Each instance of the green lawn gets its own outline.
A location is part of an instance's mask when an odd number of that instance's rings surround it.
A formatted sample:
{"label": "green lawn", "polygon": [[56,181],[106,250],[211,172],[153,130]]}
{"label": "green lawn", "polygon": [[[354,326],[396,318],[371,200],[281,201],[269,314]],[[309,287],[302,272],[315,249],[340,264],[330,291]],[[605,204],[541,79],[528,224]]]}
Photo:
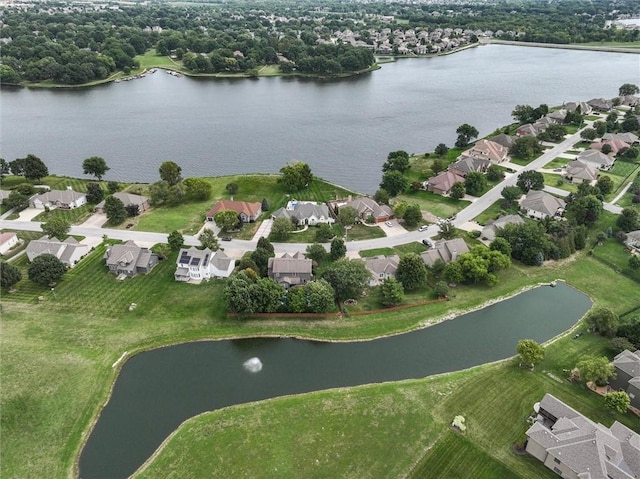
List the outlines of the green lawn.
{"label": "green lawn", "polygon": [[609,172],[610,174],[626,178],[627,177],[634,174],[638,171],[640,167],[637,163],[633,163],[617,160],[614,164],[613,168]]}
{"label": "green lawn", "polygon": [[498,217],[511,214],[518,214],[518,209],[517,204],[509,208],[505,209],[501,206],[505,199],[500,199],[494,203],[482,213],[473,219],[481,225],[485,225],[491,220],[497,219]]}
{"label": "green lawn", "polygon": [[[544,180],[544,184],[548,186],[555,187],[566,191],[573,192],[577,192],[579,186],[563,178],[560,174],[548,173],[543,173]],[[559,183],[560,180],[563,183]]]}
{"label": "green lawn", "polygon": [[41,222],[46,222],[55,217],[58,218],[60,217],[66,219],[71,224],[78,224],[83,222],[89,218],[93,213],[93,209],[94,205],[86,205],[72,209],[62,209],[56,208],[49,211],[44,211],[32,219],[32,221]]}
{"label": "green lawn", "polygon": [[565,158],[559,157],[557,157],[542,167],[545,169],[550,169],[561,168],[565,167],[568,163],[572,161],[572,160]]}
{"label": "green lawn", "polygon": [[391,248],[379,248],[367,250],[363,250],[359,252],[360,256],[364,258],[383,255],[384,256],[388,256],[396,254],[401,256],[402,255],[412,253],[420,253],[427,250],[427,247],[422,244],[418,242],[414,242],[401,245],[395,247]]}
{"label": "green lawn", "polygon": [[452,198],[442,196],[428,191],[420,190],[410,190],[396,197],[397,201],[405,201],[410,204],[418,204],[423,211],[428,211],[439,217],[449,217],[463,209],[471,203],[464,200],[456,200]]}
{"label": "green lawn", "polygon": [[390,256],[396,254],[395,248],[374,248],[376,249],[364,250],[360,251],[359,254],[362,258],[365,258],[379,256]]}

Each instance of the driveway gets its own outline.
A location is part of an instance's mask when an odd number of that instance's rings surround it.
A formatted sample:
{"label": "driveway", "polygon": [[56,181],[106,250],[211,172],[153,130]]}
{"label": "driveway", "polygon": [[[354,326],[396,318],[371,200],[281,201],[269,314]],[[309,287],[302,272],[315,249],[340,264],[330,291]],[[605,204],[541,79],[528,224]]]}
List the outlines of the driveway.
{"label": "driveway", "polygon": [[390,220],[389,223],[393,226],[388,226],[385,222],[377,223],[377,226],[381,228],[387,237],[392,237],[402,235],[408,232],[399,224],[397,220]]}
{"label": "driveway", "polygon": [[106,214],[100,213],[96,213],[91,216],[83,223],[79,226],[101,228],[103,224],[105,224],[107,220]]}
{"label": "driveway", "polygon": [[271,218],[262,221],[252,239],[252,241],[256,242],[262,237],[268,238],[272,227],[272,219]]}
{"label": "driveway", "polygon": [[33,208],[26,208],[26,209],[20,212],[17,220],[20,221],[30,221],[38,215],[44,212],[44,210]]}

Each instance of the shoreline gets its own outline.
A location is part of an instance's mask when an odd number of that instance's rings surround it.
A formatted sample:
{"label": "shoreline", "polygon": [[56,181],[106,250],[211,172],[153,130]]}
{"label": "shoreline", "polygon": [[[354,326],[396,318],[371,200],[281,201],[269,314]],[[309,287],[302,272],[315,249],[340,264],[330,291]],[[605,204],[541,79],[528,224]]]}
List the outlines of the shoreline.
{"label": "shoreline", "polygon": [[558,44],[535,42],[528,42],[504,40],[489,38],[479,38],[479,45],[506,45],[528,47],[561,49],[576,50],[591,51],[615,53],[621,53],[640,54],[640,47],[623,47],[591,45],[573,44]]}

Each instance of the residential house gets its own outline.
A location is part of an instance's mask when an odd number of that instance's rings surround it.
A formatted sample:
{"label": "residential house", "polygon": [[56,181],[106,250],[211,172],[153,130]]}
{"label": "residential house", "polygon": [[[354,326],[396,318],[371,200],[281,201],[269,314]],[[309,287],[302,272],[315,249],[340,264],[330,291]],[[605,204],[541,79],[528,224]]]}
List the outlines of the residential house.
{"label": "residential house", "polygon": [[225,210],[231,210],[236,212],[243,223],[255,222],[262,212],[262,205],[258,202],[253,203],[249,202],[229,200],[219,200],[206,215],[208,221],[214,221],[214,216],[219,212]]}
{"label": "residential house", "polygon": [[483,229],[481,233],[481,238],[489,241],[493,241],[495,239],[497,230],[503,227],[508,224],[520,224],[525,222],[519,215],[505,215],[494,220],[490,220]]}
{"label": "residential house", "polygon": [[626,236],[624,244],[632,251],[634,250],[640,253],[640,230],[637,230],[626,233]]}
{"label": "residential house", "polygon": [[590,164],[592,166],[601,170],[610,170],[615,162],[615,159],[599,151],[591,149],[582,151],[578,154],[577,159],[586,163]]}
{"label": "residential house", "polygon": [[427,267],[431,267],[439,260],[446,264],[457,259],[461,255],[469,252],[469,248],[462,238],[456,238],[449,240],[440,240],[435,242],[433,248],[423,252],[420,255],[423,261]]}
{"label": "residential house", "polygon": [[312,269],[312,260],[305,258],[302,253],[298,252],[292,255],[286,253],[282,256],[269,258],[268,263],[268,277],[274,280],[287,288],[293,286],[302,285],[313,280]]}
{"label": "residential house", "polygon": [[186,282],[191,281],[198,282],[202,280],[208,280],[213,277],[216,278],[224,278],[230,276],[235,265],[235,260],[230,258],[221,250],[214,252],[207,248],[200,250],[194,247],[181,249],[178,255],[176,271],[174,275],[176,281]]}
{"label": "residential house", "polygon": [[0,255],[4,255],[13,247],[18,244],[19,240],[17,234],[14,232],[6,232],[4,233],[0,233]]}
{"label": "residential house", "polygon": [[515,143],[515,138],[506,134],[502,133],[491,138],[489,139],[492,141],[499,144],[508,149],[510,149]]}
{"label": "residential house", "polygon": [[[140,214],[150,208],[149,199],[145,196],[138,195],[124,192],[115,192],[112,196],[122,201],[125,207],[129,207],[131,205],[136,205]],[[96,205],[95,210],[98,213],[103,213],[104,209],[105,199]]]}
{"label": "residential house", "polygon": [[350,199],[344,204],[338,207],[347,206],[353,207],[358,213],[358,215],[362,221],[367,221],[371,216],[375,223],[384,222],[395,218],[395,216],[392,208],[387,205],[381,204],[383,205],[378,204],[375,200],[367,197],[359,197],[354,199]]}
{"label": "residential house", "polygon": [[133,276],[139,273],[145,274],[150,272],[158,262],[159,258],[147,248],[138,246],[134,241],[130,240],[123,244],[118,244],[110,246],[106,251],[104,257],[107,266],[112,273],[123,276]]}
{"label": "residential house", "polygon": [[571,112],[578,110],[581,114],[586,115],[591,114],[592,110],[591,106],[585,102],[567,102],[563,104],[563,107],[566,111]]}
{"label": "residential house", "polygon": [[615,378],[609,381],[610,385],[617,390],[621,390],[627,392],[631,401],[631,406],[640,409],[640,350],[635,351],[635,353],[625,349],[624,351],[615,356],[613,362],[616,372]]}
{"label": "residential house", "polygon": [[453,186],[456,182],[464,183],[465,179],[464,177],[451,170],[446,170],[433,177],[429,178],[427,181],[427,190],[440,195],[447,195],[450,193]]}
{"label": "residential house", "polygon": [[565,201],[541,190],[530,190],[526,196],[521,199],[520,204],[521,209],[525,212],[527,216],[538,219],[543,219],[549,217],[557,217],[561,216],[566,205]]}
{"label": "residential house", "polygon": [[56,238],[50,238],[44,236],[38,240],[31,240],[27,246],[26,253],[29,261],[33,261],[37,257],[43,254],[51,254],[55,256],[66,266],[71,268],[83,257],[89,253],[90,249],[88,245],[79,243],[74,237],[68,237],[64,242]]}
{"label": "residential house", "polygon": [[542,132],[540,129],[535,126],[531,124],[525,124],[520,126],[519,126],[516,131],[516,135],[519,137],[528,136],[532,136],[536,137],[538,134]]}
{"label": "residential house", "polygon": [[590,164],[579,160],[575,160],[567,164],[565,171],[565,177],[575,184],[579,184],[584,182],[591,183],[597,179],[599,175],[599,170]]}
{"label": "residential house", "polygon": [[623,133],[605,133],[602,138],[603,141],[613,140],[618,139],[616,140],[621,140],[626,143],[630,145],[634,144],[639,142],[639,137],[631,132],[627,132]]}
{"label": "residential house", "polygon": [[613,107],[613,103],[611,100],[607,100],[603,98],[595,98],[588,101],[587,100],[587,104],[595,111],[602,112],[606,112],[610,111]]}
{"label": "residential house", "polygon": [[608,145],[611,149],[611,154],[616,155],[620,150],[625,149],[630,147],[630,144],[624,141],[619,138],[615,137],[615,138],[610,139],[592,143],[590,146],[591,149],[601,151],[604,145]]}
{"label": "residential house", "polygon": [[549,119],[554,123],[559,124],[563,124],[567,115],[567,110],[565,109],[561,109],[548,113],[545,117]]}
{"label": "residential house", "polygon": [[474,156],[461,157],[457,161],[449,166],[449,170],[460,176],[465,177],[472,172],[478,172],[485,173],[491,164],[490,160],[486,158],[482,158]]}
{"label": "residential house", "polygon": [[377,256],[364,258],[365,266],[370,272],[371,276],[369,283],[370,286],[376,286],[382,283],[386,278],[395,278],[395,277],[399,262],[399,255],[393,255],[391,256]]}
{"label": "residential house", "polygon": [[640,477],[640,435],[622,424],[615,421],[610,428],[592,421],[550,394],[545,394],[541,401],[534,406],[535,422],[527,431],[526,451],[560,476],[573,479],[631,479]]}
{"label": "residential house", "polygon": [[622,106],[627,106],[631,107],[640,106],[640,97],[633,95],[627,95],[618,97],[619,103]]}
{"label": "residential house", "polygon": [[330,224],[334,223],[335,219],[331,216],[328,208],[326,204],[319,204],[314,202],[298,201],[293,200],[288,202],[286,206],[275,211],[272,215],[273,218],[284,217],[295,220],[298,225],[307,225]]}
{"label": "residential house", "polygon": [[498,164],[503,162],[507,159],[508,153],[508,149],[500,144],[492,141],[491,140],[481,139],[474,144],[471,148],[463,152],[460,156],[462,157],[466,157],[470,156],[489,160],[493,164]]}
{"label": "residential house", "polygon": [[86,204],[87,202],[86,194],[73,191],[72,187],[68,186],[66,190],[52,190],[33,196],[30,201],[30,206],[39,209],[51,208],[72,209],[77,208]]}

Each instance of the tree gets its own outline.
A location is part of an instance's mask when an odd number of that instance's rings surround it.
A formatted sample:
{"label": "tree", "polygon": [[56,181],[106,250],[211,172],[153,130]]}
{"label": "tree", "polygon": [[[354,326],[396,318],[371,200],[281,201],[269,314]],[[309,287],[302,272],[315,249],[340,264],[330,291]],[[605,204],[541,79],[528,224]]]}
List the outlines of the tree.
{"label": "tree", "polygon": [[202,248],[208,248],[213,251],[219,250],[218,240],[213,230],[205,228],[202,232],[198,237],[199,242],[200,241]]}
{"label": "tree", "polygon": [[55,237],[59,239],[63,239],[68,233],[70,229],[71,225],[64,217],[60,216],[52,216],[46,223],[42,223],[41,227],[43,232],[50,238]]}
{"label": "tree", "polygon": [[406,210],[403,216],[404,222],[407,227],[414,227],[419,224],[422,220],[422,212],[418,204],[413,204],[407,206]]}
{"label": "tree", "polygon": [[258,307],[256,300],[250,287],[254,284],[254,280],[249,275],[244,270],[232,275],[227,279],[224,291],[224,295],[226,306],[228,311],[237,313],[243,315],[254,313],[258,311]]}
{"label": "tree", "polygon": [[335,238],[331,241],[330,250],[330,257],[333,262],[345,256],[346,252],[346,246],[343,239],[339,238]]}
{"label": "tree", "polygon": [[596,130],[593,128],[585,128],[585,129],[581,131],[580,136],[583,140],[593,141],[598,135]]}
{"label": "tree", "polygon": [[452,185],[449,196],[452,198],[459,200],[465,197],[466,191],[465,184],[461,182],[456,182]]}
{"label": "tree", "polygon": [[250,258],[255,264],[258,269],[255,271],[262,277],[266,277],[268,274],[268,263],[269,259],[275,255],[267,249],[258,247],[251,253]]}
{"label": "tree", "polygon": [[414,290],[422,286],[426,283],[428,273],[424,262],[418,254],[414,253],[409,253],[401,257],[399,261],[396,273],[396,278],[402,285],[405,290],[409,291]]}
{"label": "tree", "polygon": [[574,220],[576,224],[581,225],[589,226],[597,222],[603,210],[603,201],[593,195],[589,194],[590,195],[576,197],[569,203],[567,205],[565,209],[565,216]]}
{"label": "tree", "polygon": [[394,203],[393,207],[394,215],[398,218],[402,218],[404,215],[408,206],[407,202],[405,200]]}
{"label": "tree", "polygon": [[125,205],[125,210],[128,218],[129,217],[134,217],[139,215],[140,214],[140,210],[139,205],[132,203]]}
{"label": "tree", "polygon": [[308,312],[319,313],[324,313],[332,309],[335,303],[335,293],[331,285],[325,279],[321,279],[307,283],[304,287]]}
{"label": "tree", "polygon": [[383,172],[394,171],[398,171],[403,173],[410,168],[409,154],[406,151],[400,150],[398,151],[390,152],[387,157],[387,161],[383,164],[382,169]]}
{"label": "tree", "polygon": [[463,273],[460,265],[458,261],[453,261],[446,264],[443,270],[443,275],[446,280],[449,284],[457,284],[461,283],[464,279]]}
{"label": "tree", "polygon": [[404,301],[404,290],[402,284],[393,277],[386,277],[383,281],[379,289],[379,294],[380,302],[383,306],[388,307],[396,306]]}
{"label": "tree", "polygon": [[181,183],[171,185],[165,181],[159,181],[149,185],[149,191],[150,201],[153,206],[167,205],[172,206],[179,204],[184,199],[184,189]]}
{"label": "tree", "polygon": [[0,287],[10,289],[22,279],[22,274],[20,270],[16,267],[9,263],[2,261],[0,264]]}
{"label": "tree", "polygon": [[165,161],[160,165],[159,169],[159,173],[161,180],[166,182],[170,186],[178,184],[182,180],[181,175],[181,167],[176,163],[172,161]]}
{"label": "tree", "polygon": [[236,211],[230,210],[222,210],[214,215],[214,220],[216,224],[220,228],[225,231],[229,231],[234,229],[238,226],[239,222],[239,217]]}
{"label": "tree", "polygon": [[380,184],[380,188],[385,190],[391,197],[396,196],[401,193],[405,191],[409,186],[409,180],[399,171],[392,170],[387,172],[383,174],[382,180]]}
{"label": "tree", "polygon": [[22,210],[29,206],[30,195],[26,195],[22,193],[19,190],[13,189],[6,200],[2,203],[9,208],[14,209],[18,211]]}
{"label": "tree", "polygon": [[0,158],[0,179],[4,179],[4,177],[10,174],[10,168],[9,164],[4,158]]}
{"label": "tree", "polygon": [[616,222],[616,226],[625,232],[636,231],[634,230],[640,229],[640,215],[636,209],[632,207],[625,207],[621,212],[621,214],[617,217]]}
{"label": "tree", "polygon": [[208,200],[211,195],[211,190],[212,188],[211,183],[202,178],[191,177],[186,179],[181,183],[184,187],[186,197],[193,200],[200,201]]}
{"label": "tree", "polygon": [[274,280],[270,278],[263,278],[258,278],[256,282],[250,285],[250,290],[256,305],[256,312],[274,313],[280,308],[285,297],[285,288]]}
{"label": "tree", "polygon": [[82,165],[83,169],[83,173],[95,176],[99,182],[109,169],[110,169],[103,158],[97,156],[93,156],[88,158],[84,160]]}
{"label": "tree", "polygon": [[183,247],[184,243],[184,237],[179,231],[175,230],[168,235],[167,242],[173,251],[178,251]]}
{"label": "tree", "polygon": [[382,189],[378,189],[374,195],[374,200],[379,204],[383,204],[388,205],[390,200],[388,192],[384,189],[380,188]]}
{"label": "tree", "polygon": [[239,188],[239,187],[236,183],[230,182],[232,183],[228,183],[225,187],[225,190],[232,196],[236,194]]}
{"label": "tree", "polygon": [[615,368],[608,358],[604,356],[600,357],[587,357],[578,362],[576,366],[579,371],[581,379],[587,382],[593,381],[597,386],[605,386],[609,380],[615,376]]}
{"label": "tree", "polygon": [[628,263],[629,267],[633,270],[637,270],[640,269],[640,258],[636,255],[631,255],[629,258]]}
{"label": "tree", "polygon": [[517,179],[516,185],[526,194],[529,190],[542,190],[544,186],[544,177],[541,172],[530,170],[521,173]]}
{"label": "tree", "polygon": [[546,130],[538,135],[538,139],[545,141],[560,142],[564,137],[567,133],[567,129],[564,125],[560,124],[552,124],[548,126]]}
{"label": "tree", "polygon": [[272,256],[276,253],[274,247],[267,237],[262,236],[258,239],[256,248],[261,248],[267,250]]}
{"label": "tree", "polygon": [[435,158],[432,162],[430,168],[434,175],[436,175],[441,172],[447,169],[448,164],[446,160]]}
{"label": "tree", "polygon": [[101,187],[98,183],[91,182],[87,184],[87,193],[86,191],[87,202],[93,204],[97,204],[101,202],[104,197],[104,193]]}
{"label": "tree", "polygon": [[613,149],[611,145],[607,143],[604,143],[601,148],[601,152],[604,154],[608,154],[612,152]]}
{"label": "tree", "polygon": [[336,235],[330,225],[325,223],[321,223],[317,228],[315,234],[315,239],[317,242],[324,243],[328,241]]}
{"label": "tree", "polygon": [[517,349],[521,362],[529,366],[533,369],[533,367],[544,359],[544,348],[539,344],[533,340],[529,339],[520,339],[517,344]]}
{"label": "tree", "polygon": [[493,251],[498,251],[507,256],[507,257],[511,257],[512,250],[510,245],[506,239],[501,237],[496,237],[490,244],[489,248]]}
{"label": "tree", "polygon": [[486,176],[480,172],[471,172],[466,175],[464,186],[467,194],[478,197],[483,194],[488,185]]}
{"label": "tree", "polygon": [[342,258],[329,265],[325,270],[322,276],[333,288],[337,299],[340,301],[359,297],[367,286],[370,279],[370,273],[365,266],[364,262],[360,260],[351,260],[346,258]]}
{"label": "tree", "polygon": [[629,83],[624,83],[626,84],[621,85],[619,89],[619,96],[626,96],[635,95],[639,93],[640,93],[640,89],[637,85]]}
{"label": "tree", "polygon": [[513,145],[508,149],[511,156],[520,158],[526,161],[530,160],[543,151],[543,148],[538,139],[532,136],[525,136],[516,139]]}
{"label": "tree", "polygon": [[505,174],[502,168],[497,165],[490,165],[487,170],[486,176],[487,180],[494,182],[502,180],[505,176]]}
{"label": "tree", "polygon": [[634,147],[628,147],[630,148],[626,148],[619,151],[617,156],[621,159],[625,161],[635,162],[638,157],[639,153],[639,152],[638,148]]}
{"label": "tree", "polygon": [[621,128],[622,132],[632,132],[640,129],[640,121],[637,117],[633,116],[628,116],[623,120],[621,124]]}
{"label": "tree", "polygon": [[120,186],[118,182],[114,181],[109,181],[107,184],[107,189],[110,194],[112,194],[120,190]]}
{"label": "tree", "polygon": [[512,205],[517,202],[522,195],[522,191],[519,187],[515,186],[505,186],[501,192],[502,196],[508,204],[508,205]]}
{"label": "tree", "polygon": [[49,174],[47,166],[44,163],[40,158],[32,154],[28,154],[27,157],[14,160],[9,165],[13,174],[23,176],[30,181],[38,181]]}
{"label": "tree", "polygon": [[56,282],[63,276],[66,271],[66,267],[55,255],[46,253],[35,257],[29,266],[28,271],[28,279],[38,284],[47,285]]}
{"label": "tree", "polygon": [[456,233],[455,228],[451,222],[451,221],[446,220],[448,221],[443,221],[439,226],[439,235],[444,239],[450,239],[454,237]]}
{"label": "tree", "polygon": [[282,184],[287,192],[295,192],[300,191],[307,187],[313,179],[313,175],[308,164],[298,161],[294,162],[291,162],[280,169],[281,176],[277,182]]}
{"label": "tree", "polygon": [[345,226],[350,226],[356,223],[359,219],[358,211],[354,208],[350,206],[344,206],[339,209],[338,215],[338,219],[341,224]]}
{"label": "tree", "polygon": [[541,117],[536,114],[535,110],[532,106],[526,105],[517,105],[514,109],[511,114],[514,120],[521,124],[533,123]]}
{"label": "tree", "polygon": [[598,178],[596,185],[600,191],[603,195],[606,195],[613,191],[614,185],[613,181],[609,176],[605,176],[603,175]]}
{"label": "tree", "polygon": [[621,414],[625,414],[631,404],[629,396],[627,392],[623,391],[613,391],[604,395],[604,403],[605,407]]}
{"label": "tree", "polygon": [[270,205],[268,200],[267,198],[263,198],[261,204],[262,208],[261,206],[262,211],[267,211],[270,209]]}
{"label": "tree", "polygon": [[619,319],[616,313],[607,308],[601,307],[597,307],[592,310],[585,316],[584,320],[588,327],[603,336],[613,337],[618,329]]}
{"label": "tree", "polygon": [[306,257],[312,260],[317,263],[319,263],[323,261],[327,255],[327,251],[320,243],[314,243],[307,246],[306,251]]}
{"label": "tree", "polygon": [[272,224],[272,230],[271,228],[270,238],[275,241],[286,241],[289,237],[290,233],[294,228],[294,226],[290,219],[283,217],[279,217],[274,220]]}
{"label": "tree", "polygon": [[448,153],[449,149],[444,143],[439,143],[436,147],[434,151],[438,156],[442,157],[444,156]]}
{"label": "tree", "polygon": [[468,124],[462,124],[456,129],[456,133],[458,134],[455,146],[459,148],[463,148],[469,145],[472,138],[477,138],[479,134],[478,130],[474,127]]}
{"label": "tree", "polygon": [[438,298],[445,298],[448,296],[450,289],[448,285],[445,281],[439,281],[435,284],[434,291]]}
{"label": "tree", "polygon": [[113,196],[110,196],[106,198],[104,206],[104,211],[107,217],[108,221],[111,225],[117,225],[122,223],[126,217],[127,213],[124,203],[118,198]]}

